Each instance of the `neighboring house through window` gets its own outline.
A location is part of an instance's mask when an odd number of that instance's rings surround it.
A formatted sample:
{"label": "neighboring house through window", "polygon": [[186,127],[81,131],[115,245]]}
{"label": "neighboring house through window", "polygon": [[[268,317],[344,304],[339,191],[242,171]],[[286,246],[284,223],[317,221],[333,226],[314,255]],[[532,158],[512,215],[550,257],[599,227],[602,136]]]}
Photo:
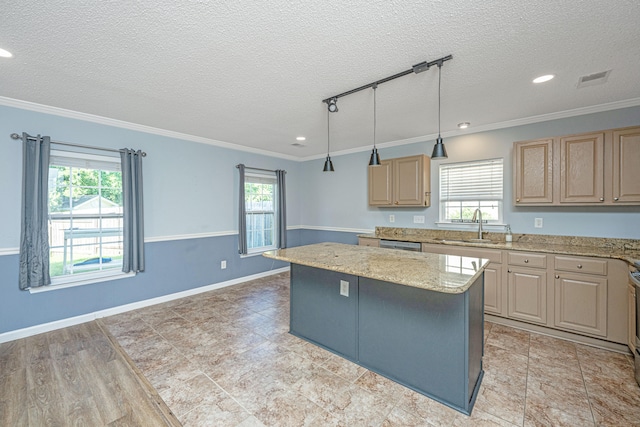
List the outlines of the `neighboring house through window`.
{"label": "neighboring house through window", "polygon": [[113,275],[122,274],[123,234],[123,214],[121,162],[119,157],[113,157],[73,152],[52,150],[49,171],[49,216],[50,272],[53,284],[58,284]]}
{"label": "neighboring house through window", "polygon": [[245,177],[245,189],[246,227],[247,253],[254,253],[277,248],[276,193],[277,181],[275,175],[261,174],[250,172],[246,172]]}
{"label": "neighboring house through window", "polygon": [[478,161],[440,165],[439,175],[440,179],[440,223],[470,223],[477,208],[481,210],[483,222],[501,224],[503,219],[503,159],[492,159]]}

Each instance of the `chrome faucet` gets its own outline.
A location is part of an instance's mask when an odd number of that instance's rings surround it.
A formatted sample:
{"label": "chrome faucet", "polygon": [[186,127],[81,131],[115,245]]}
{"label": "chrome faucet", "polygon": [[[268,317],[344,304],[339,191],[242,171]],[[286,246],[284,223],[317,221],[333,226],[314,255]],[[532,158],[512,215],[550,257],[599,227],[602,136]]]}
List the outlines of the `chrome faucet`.
{"label": "chrome faucet", "polygon": [[478,221],[479,226],[478,227],[478,239],[483,239],[482,218],[482,214],[480,209],[479,208],[475,210],[472,218],[472,222]]}

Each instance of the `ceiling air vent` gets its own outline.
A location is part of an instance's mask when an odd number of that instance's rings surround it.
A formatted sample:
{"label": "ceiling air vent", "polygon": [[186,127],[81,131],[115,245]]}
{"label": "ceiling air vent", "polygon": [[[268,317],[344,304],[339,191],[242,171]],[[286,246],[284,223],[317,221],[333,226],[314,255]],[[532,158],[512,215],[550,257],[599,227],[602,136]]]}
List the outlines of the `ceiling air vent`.
{"label": "ceiling air vent", "polygon": [[612,70],[604,71],[580,77],[578,81],[577,87],[580,88],[584,87],[597,85],[602,84],[606,82],[611,71]]}

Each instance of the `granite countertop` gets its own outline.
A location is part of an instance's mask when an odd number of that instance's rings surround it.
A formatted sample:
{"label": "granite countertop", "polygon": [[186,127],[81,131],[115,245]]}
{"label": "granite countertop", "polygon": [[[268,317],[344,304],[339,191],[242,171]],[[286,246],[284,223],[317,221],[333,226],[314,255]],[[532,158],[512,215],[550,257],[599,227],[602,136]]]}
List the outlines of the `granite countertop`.
{"label": "granite countertop", "polygon": [[631,264],[640,265],[640,241],[632,239],[617,239],[565,236],[533,235],[513,234],[513,242],[505,242],[503,233],[485,233],[486,243],[464,242],[470,239],[477,238],[477,233],[460,231],[400,228],[376,227],[376,233],[358,235],[358,237],[402,241],[482,248],[503,250],[526,251],[556,254],[621,259]]}
{"label": "granite countertop", "polygon": [[433,291],[456,294],[465,292],[474,282],[481,273],[488,260],[480,258],[469,258],[468,265],[473,261],[477,266],[477,272],[471,268],[465,269],[460,268],[455,272],[451,271],[452,267],[446,265],[446,255],[386,249],[334,243],[321,243],[310,245],[264,252],[265,257],[302,265],[324,269]]}

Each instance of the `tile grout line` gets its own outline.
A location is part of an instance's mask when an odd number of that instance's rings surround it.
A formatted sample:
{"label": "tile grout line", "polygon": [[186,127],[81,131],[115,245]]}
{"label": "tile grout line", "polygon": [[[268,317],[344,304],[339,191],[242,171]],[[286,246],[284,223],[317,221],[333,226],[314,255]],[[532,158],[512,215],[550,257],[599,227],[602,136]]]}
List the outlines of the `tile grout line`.
{"label": "tile grout line", "polygon": [[576,351],[576,357],[578,361],[578,365],[580,369],[580,373],[587,397],[587,399],[589,406],[592,418],[593,424],[595,426],[597,425],[595,417],[594,410],[592,405],[591,398],[584,375],[580,356],[578,354],[578,349],[576,345],[574,343],[574,347]]}

